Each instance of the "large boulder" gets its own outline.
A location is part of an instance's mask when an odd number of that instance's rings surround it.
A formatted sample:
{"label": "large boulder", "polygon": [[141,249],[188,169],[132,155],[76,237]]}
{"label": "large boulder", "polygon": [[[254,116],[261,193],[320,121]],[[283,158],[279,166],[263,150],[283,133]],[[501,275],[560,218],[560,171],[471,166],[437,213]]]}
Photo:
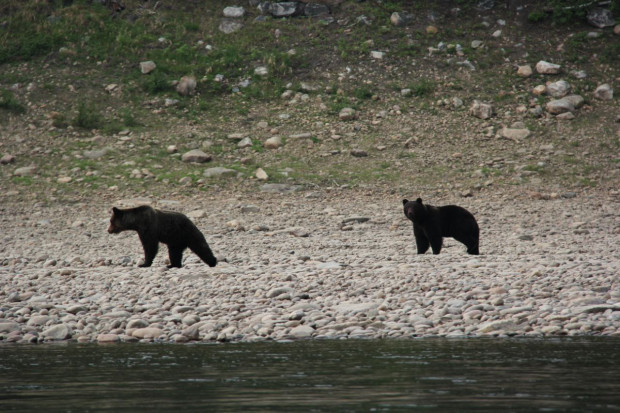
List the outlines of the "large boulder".
{"label": "large boulder", "polygon": [[586,17],[588,23],[598,28],[602,28],[612,26],[616,23],[613,17],[611,10],[596,7],[589,11]]}

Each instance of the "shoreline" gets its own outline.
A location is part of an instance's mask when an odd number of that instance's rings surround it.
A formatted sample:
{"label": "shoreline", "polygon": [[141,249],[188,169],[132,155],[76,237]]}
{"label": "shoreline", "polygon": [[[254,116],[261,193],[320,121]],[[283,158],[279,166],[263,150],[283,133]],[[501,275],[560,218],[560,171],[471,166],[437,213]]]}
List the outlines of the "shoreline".
{"label": "shoreline", "polygon": [[456,203],[473,212],[481,227],[481,256],[468,256],[463,245],[446,237],[441,255],[417,255],[410,222],[403,216],[397,197],[370,197],[362,192],[350,191],[347,204],[327,195],[307,192],[277,196],[261,193],[242,197],[219,197],[204,204],[194,200],[155,202],[155,206],[178,210],[192,218],[221,262],[211,269],[188,250],[181,269],[166,269],[167,249],[163,244],[151,268],[136,267],[144,255],[136,233],[111,236],[105,232],[111,205],[31,206],[24,204],[5,204],[3,246],[0,252],[0,342],[35,343],[62,340],[82,342],[247,342],[319,339],[372,339],[446,337],[507,337],[620,336],[620,219],[617,198],[599,199],[596,193],[571,199],[525,200],[511,195],[447,199],[426,199],[433,205]]}

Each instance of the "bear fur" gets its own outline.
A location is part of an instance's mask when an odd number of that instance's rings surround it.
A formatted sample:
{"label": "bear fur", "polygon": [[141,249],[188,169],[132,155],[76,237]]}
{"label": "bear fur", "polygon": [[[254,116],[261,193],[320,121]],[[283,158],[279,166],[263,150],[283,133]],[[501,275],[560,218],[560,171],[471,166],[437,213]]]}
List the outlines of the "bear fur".
{"label": "bear fur", "polygon": [[424,254],[431,247],[434,254],[440,254],[443,242],[443,237],[451,237],[466,245],[468,254],[479,255],[479,227],[473,215],[464,208],[454,205],[450,205],[437,207],[424,204],[420,197],[416,201],[403,200],[404,215],[413,222],[413,230],[418,254]]}
{"label": "bear fur", "polygon": [[135,208],[123,209],[113,208],[108,232],[114,234],[129,230],[137,231],[145,253],[144,263],[139,267],[150,267],[158,251],[159,242],[167,244],[168,248],[170,264],[168,267],[182,267],[182,256],[185,249],[189,248],[207,264],[211,267],[216,266],[217,261],[203,235],[187,216],[176,212],[163,211],[154,209],[149,206],[140,206]]}

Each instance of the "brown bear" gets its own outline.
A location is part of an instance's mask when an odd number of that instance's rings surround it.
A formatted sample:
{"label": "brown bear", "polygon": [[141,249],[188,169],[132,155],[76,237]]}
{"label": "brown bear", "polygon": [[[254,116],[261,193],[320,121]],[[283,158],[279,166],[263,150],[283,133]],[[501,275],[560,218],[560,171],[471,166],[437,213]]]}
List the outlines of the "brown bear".
{"label": "brown bear", "polygon": [[430,205],[423,204],[420,197],[415,201],[403,200],[404,215],[413,222],[413,230],[418,254],[424,254],[431,247],[434,254],[440,254],[444,237],[452,237],[467,246],[467,253],[474,255],[479,255],[479,227],[473,215],[468,211],[460,206],[452,205],[437,207]]}
{"label": "brown bear", "polygon": [[187,216],[176,212],[156,210],[149,206],[140,206],[135,208],[123,209],[113,208],[108,232],[114,234],[129,230],[137,231],[145,253],[144,263],[139,267],[150,267],[158,251],[159,242],[167,244],[170,262],[169,268],[174,267],[182,268],[182,259],[183,251],[188,247],[206,263],[211,267],[216,266],[217,261],[203,235]]}

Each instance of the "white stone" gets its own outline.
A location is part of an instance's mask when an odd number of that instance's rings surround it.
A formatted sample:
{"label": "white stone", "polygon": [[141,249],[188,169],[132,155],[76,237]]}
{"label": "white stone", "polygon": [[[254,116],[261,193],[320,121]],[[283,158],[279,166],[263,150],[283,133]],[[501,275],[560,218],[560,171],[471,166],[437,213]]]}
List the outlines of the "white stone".
{"label": "white stone", "polygon": [[244,7],[236,6],[229,6],[224,8],[223,13],[224,17],[231,18],[239,18],[244,16],[245,15],[245,11]]}
{"label": "white stone", "polygon": [[560,72],[561,66],[556,64],[551,63],[544,61],[539,61],[536,65],[536,69],[538,73],[543,74],[556,74]]}
{"label": "white stone", "polygon": [[237,146],[240,148],[246,148],[251,147],[253,143],[252,142],[251,138],[247,137],[244,138],[238,142]]}
{"label": "white stone", "polygon": [[546,92],[550,95],[555,98],[560,98],[565,96],[569,93],[571,89],[571,85],[567,82],[563,80],[558,81],[549,83],[546,86]]}
{"label": "white stone", "polygon": [[530,77],[533,73],[532,69],[530,65],[524,65],[522,66],[518,66],[517,75],[523,77]]}
{"label": "white stone", "polygon": [[143,74],[147,74],[151,72],[156,69],[156,64],[152,61],[143,61],[145,62],[140,62],[140,67],[142,75]]}
{"label": "white stone", "polygon": [[268,175],[267,174],[262,168],[258,168],[255,172],[255,175],[258,180],[265,181],[268,179]]}
{"label": "white stone", "polygon": [[209,155],[198,149],[193,150],[189,151],[182,155],[182,161],[184,162],[203,163],[211,161],[212,157],[213,156]]}
{"label": "white stone", "polygon": [[267,149],[278,149],[281,145],[282,147],[282,139],[278,136],[273,136],[265,141],[263,146]]}
{"label": "white stone", "polygon": [[594,97],[601,100],[613,100],[613,88],[608,84],[602,84],[597,87],[594,93]]}
{"label": "white stone", "polygon": [[374,59],[380,60],[384,58],[385,54],[385,52],[377,51],[371,51],[371,57]]}

